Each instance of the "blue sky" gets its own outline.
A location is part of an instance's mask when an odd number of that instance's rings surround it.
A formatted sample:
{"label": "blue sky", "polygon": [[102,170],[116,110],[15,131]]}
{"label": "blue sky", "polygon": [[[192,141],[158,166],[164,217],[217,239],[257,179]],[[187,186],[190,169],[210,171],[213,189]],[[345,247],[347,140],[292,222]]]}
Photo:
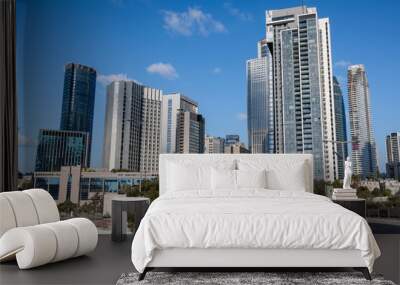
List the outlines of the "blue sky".
{"label": "blue sky", "polygon": [[[256,42],[265,36],[265,10],[302,5],[300,0],[292,1],[177,1],[129,0],[34,0],[17,0],[17,70],[19,113],[20,151],[20,169],[24,171],[32,170],[39,128],[58,128],[60,123],[64,65],[69,62],[77,62],[94,67],[99,75],[96,90],[92,166],[101,167],[105,103],[105,84],[114,78],[133,79],[149,86],[161,89],[165,92],[181,92],[199,102],[200,112],[206,117],[206,130],[208,134],[222,136],[236,132],[247,143],[245,60],[256,56]],[[317,6],[319,17],[330,17],[334,71],[346,96],[346,69],[348,64],[365,64],[370,85],[374,132],[379,151],[380,166],[382,171],[386,160],[384,139],[389,132],[400,131],[398,72],[400,64],[398,31],[400,27],[396,13],[400,7],[400,1],[363,1],[359,0],[313,1],[303,1],[306,6]]]}

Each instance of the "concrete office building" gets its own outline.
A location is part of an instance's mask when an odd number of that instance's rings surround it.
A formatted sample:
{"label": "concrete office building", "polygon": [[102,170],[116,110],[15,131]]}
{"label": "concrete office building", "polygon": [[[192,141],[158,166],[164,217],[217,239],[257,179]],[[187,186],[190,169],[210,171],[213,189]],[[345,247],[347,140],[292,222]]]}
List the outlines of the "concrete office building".
{"label": "concrete office building", "polygon": [[333,92],[329,22],[328,19],[318,19],[316,8],[301,7],[267,11],[266,18],[266,24],[267,28],[266,37],[267,46],[272,54],[274,118],[274,145],[276,153],[312,153],[314,157],[314,178],[333,181],[337,174],[337,165],[334,153],[336,149],[336,139]]}
{"label": "concrete office building", "polygon": [[103,156],[103,167],[110,170],[115,169],[123,169],[136,172],[158,173],[158,157],[160,152],[161,132],[161,114],[162,94],[161,90],[143,86],[133,81],[114,81],[107,88],[107,98],[104,139]]}
{"label": "concrete office building", "polygon": [[65,66],[64,82],[62,106],[62,110],[60,126],[61,131],[62,130],[86,132],[89,134],[88,139],[88,160],[87,165],[90,166],[93,121],[94,113],[96,78],[97,74],[95,69],[84,65],[74,63],[70,63]]}
{"label": "concrete office building", "polygon": [[386,139],[387,160],[386,169],[386,173],[387,177],[396,179],[396,180],[400,181],[400,132],[394,132],[387,136]]}
{"label": "concrete office building", "polygon": [[341,88],[339,83],[335,75],[333,78],[334,98],[335,113],[336,133],[337,146],[338,168],[338,178],[343,180],[344,176],[344,162],[348,156],[347,135],[346,117],[344,101]]}
{"label": "concrete office building", "polygon": [[140,172],[147,173],[158,173],[159,156],[161,148],[161,119],[162,95],[162,91],[154,88],[144,87],[142,101],[141,145],[140,152]]}
{"label": "concrete office building", "polygon": [[83,168],[88,167],[89,157],[89,133],[87,132],[70,131],[58,130],[40,129],[39,134],[36,156],[35,171],[60,171],[62,166],[82,166]]}
{"label": "concrete office building", "polygon": [[162,116],[161,123],[162,121],[161,132],[161,153],[177,153],[176,143],[176,139],[177,117],[179,110],[187,111],[193,113],[198,114],[198,103],[180,93],[172,93],[163,95],[161,116]]}
{"label": "concrete office building", "polygon": [[362,178],[375,177],[377,173],[377,163],[376,148],[372,124],[371,106],[370,99],[369,87],[364,65],[358,64],[360,65],[353,65],[348,67],[348,87],[349,109],[350,129],[352,145],[352,157],[353,175],[360,175]]}
{"label": "concrete office building", "polygon": [[205,135],[204,148],[204,153],[224,153],[225,141],[225,139],[220,137],[206,136]]}
{"label": "concrete office building", "polygon": [[136,172],[139,172],[140,168],[141,123],[142,115],[142,106],[143,86],[133,81],[113,81],[107,88],[105,123],[103,154],[103,167],[109,170],[118,169],[123,169]]}
{"label": "concrete office building", "polygon": [[181,109],[182,110],[178,110],[177,116],[176,129],[176,153],[204,153],[205,124],[205,121],[202,115]]}
{"label": "concrete office building", "polygon": [[246,64],[247,80],[247,115],[248,133],[249,149],[251,153],[274,153],[274,129],[273,96],[272,67],[272,57],[266,45],[266,41],[263,40],[258,43],[258,58],[247,60]]}

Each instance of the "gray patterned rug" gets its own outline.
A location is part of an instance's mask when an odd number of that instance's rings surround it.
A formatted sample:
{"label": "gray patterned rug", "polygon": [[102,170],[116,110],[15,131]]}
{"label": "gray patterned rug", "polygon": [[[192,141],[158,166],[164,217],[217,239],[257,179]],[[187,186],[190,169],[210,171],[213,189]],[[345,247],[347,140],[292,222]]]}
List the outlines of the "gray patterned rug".
{"label": "gray patterned rug", "polygon": [[176,285],[191,284],[211,284],[216,285],[220,284],[225,285],[238,284],[283,284],[287,285],[296,284],[321,284],[328,285],[339,284],[343,285],[358,284],[396,285],[393,282],[385,280],[380,276],[372,275],[373,281],[366,280],[361,273],[357,272],[148,272],[144,280],[138,282],[138,273],[134,273],[122,274],[116,285],[131,285],[138,284],[142,285],[149,284],[155,284],[159,285],[168,284]]}

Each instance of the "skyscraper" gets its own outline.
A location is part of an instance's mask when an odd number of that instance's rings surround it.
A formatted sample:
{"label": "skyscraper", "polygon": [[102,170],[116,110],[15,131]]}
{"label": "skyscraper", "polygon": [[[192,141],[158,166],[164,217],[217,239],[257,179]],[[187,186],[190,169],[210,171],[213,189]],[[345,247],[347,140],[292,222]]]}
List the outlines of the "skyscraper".
{"label": "skyscraper", "polygon": [[140,160],[140,172],[151,173],[158,173],[158,167],[161,144],[161,109],[163,96],[161,90],[159,89],[144,87],[142,101],[141,137]]}
{"label": "skyscraper", "polygon": [[271,55],[266,45],[266,41],[263,40],[258,43],[258,57],[255,59],[247,60],[247,114],[249,151],[253,153],[270,153],[274,152],[274,137],[273,105],[272,70]]}
{"label": "skyscraper", "polygon": [[103,156],[103,164],[106,169],[124,169],[135,172],[154,173],[158,173],[158,157],[160,152],[161,130],[161,113],[162,91],[158,89],[143,86],[133,81],[113,81],[107,88],[107,98],[104,139]]}
{"label": "skyscraper", "polygon": [[176,133],[176,153],[204,153],[205,124],[205,121],[202,115],[181,109],[177,112]]}
{"label": "skyscraper", "polygon": [[266,37],[267,46],[272,54],[274,127],[274,147],[276,153],[312,153],[314,158],[314,178],[333,181],[337,173],[337,165],[334,153],[336,148],[334,141],[336,140],[334,109],[332,72],[329,23],[328,19],[318,19],[316,8],[309,8],[303,6],[292,8],[268,11],[266,17],[267,32]]}
{"label": "skyscraper", "polygon": [[106,169],[124,169],[135,172],[154,173],[158,173],[158,157],[160,152],[161,132],[161,115],[162,91],[158,89],[143,86],[133,81],[114,81],[107,88],[107,99],[105,125],[103,155],[103,164]]}
{"label": "skyscraper", "polygon": [[348,155],[348,149],[346,141],[347,141],[347,134],[346,119],[344,101],[341,89],[338,80],[334,75],[333,79],[334,97],[335,114],[336,132],[336,140],[338,141],[337,145],[338,163],[338,178],[343,180],[344,176],[344,161]]}
{"label": "skyscraper", "polygon": [[113,81],[107,88],[104,140],[103,153],[103,166],[109,170],[116,169],[123,169],[136,172],[139,172],[140,168],[141,125],[142,115],[142,108],[143,86],[133,81]]}
{"label": "skyscraper", "polygon": [[162,112],[161,142],[161,153],[177,153],[176,144],[176,140],[177,116],[179,110],[186,111],[197,114],[198,110],[198,103],[180,93],[171,93],[163,96],[162,105]]}
{"label": "skyscraper", "polygon": [[400,132],[394,132],[387,136],[386,138],[387,160],[386,169],[386,173],[387,177],[394,178],[400,181]]}
{"label": "skyscraper", "polygon": [[40,129],[36,157],[35,171],[60,171],[62,166],[80,166],[84,168],[88,166],[88,132],[69,131],[57,130]]}
{"label": "skyscraper", "polygon": [[352,149],[353,175],[359,175],[363,178],[372,177],[376,177],[377,169],[376,148],[372,125],[372,120],[369,87],[364,65],[358,64],[360,65],[353,65],[348,67],[348,89],[349,107],[350,129],[352,145]]}
{"label": "skyscraper", "polygon": [[224,138],[218,137],[209,136],[205,136],[204,148],[204,152],[207,153],[224,153],[224,150],[225,142]]}
{"label": "skyscraper", "polygon": [[74,63],[70,63],[65,66],[64,83],[61,120],[60,127],[61,130],[88,132],[89,136],[88,165],[90,165],[91,146],[95,98],[96,76],[96,70],[90,67]]}
{"label": "skyscraper", "polygon": [[318,19],[318,31],[320,58],[319,65],[320,63],[320,87],[321,95],[322,125],[324,160],[324,179],[328,181],[333,181],[334,179],[338,179],[337,145],[336,130],[336,125],[334,93],[332,67],[331,41],[330,32],[330,24],[328,18]]}

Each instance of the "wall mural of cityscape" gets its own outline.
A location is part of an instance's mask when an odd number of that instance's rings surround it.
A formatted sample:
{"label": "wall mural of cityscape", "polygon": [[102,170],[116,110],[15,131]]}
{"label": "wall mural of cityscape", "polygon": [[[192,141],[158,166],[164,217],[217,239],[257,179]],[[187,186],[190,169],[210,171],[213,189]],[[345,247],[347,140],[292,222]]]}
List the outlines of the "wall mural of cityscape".
{"label": "wall mural of cityscape", "polygon": [[[64,217],[86,216],[96,221],[97,226],[106,230],[110,228],[111,199],[118,195],[157,197],[159,157],[160,153],[313,153],[314,173],[314,192],[331,197],[333,189],[341,186],[344,175],[344,163],[348,156],[352,163],[353,183],[359,197],[367,199],[367,217],[396,219],[400,225],[400,120],[383,135],[373,127],[381,124],[385,114],[375,113],[374,98],[382,95],[374,93],[371,87],[382,83],[369,75],[372,64],[335,59],[335,47],[344,26],[336,9],[333,21],[325,8],[292,5],[285,7],[269,8],[267,2],[258,16],[242,11],[226,1],[222,8],[225,14],[220,18],[197,6],[178,11],[159,8],[157,14],[161,22],[152,24],[147,33],[137,32],[147,42],[155,25],[159,24],[164,35],[157,37],[160,46],[176,44],[168,62],[172,62],[181,53],[194,53],[189,57],[202,57],[201,50],[192,50],[187,41],[214,41],[216,45],[222,42],[217,37],[239,37],[246,27],[257,26],[258,39],[253,33],[245,38],[247,49],[242,48],[244,39],[234,47],[228,42],[223,48],[245,50],[237,59],[228,50],[224,61],[217,59],[225,56],[220,50],[206,75],[199,75],[197,59],[184,68],[198,76],[198,83],[178,72],[172,63],[156,61],[147,65],[145,75],[132,78],[126,74],[126,60],[114,74],[105,75],[98,68],[90,50],[111,48],[109,52],[122,58],[136,52],[135,48],[122,49],[119,55],[110,42],[114,37],[94,32],[94,39],[105,38],[104,47],[101,41],[88,44],[87,39],[69,46],[75,53],[65,52],[62,48],[55,57],[64,64],[45,63],[56,68],[46,84],[53,85],[50,99],[37,95],[47,88],[35,79],[44,73],[42,69],[35,70],[39,63],[21,56],[22,51],[17,49],[17,64],[26,68],[19,74],[20,108],[24,114],[20,119],[20,189],[43,188],[51,193]],[[32,32],[32,36],[26,36],[24,51],[33,54],[43,53],[37,40],[32,39],[41,27],[29,13],[30,4],[22,0],[17,18],[20,25],[16,37]],[[215,85],[222,76],[227,76],[220,84],[231,85],[222,96],[221,89],[207,96],[191,95],[189,85],[204,91],[204,85]],[[123,1],[105,1],[100,12],[108,20],[105,9],[115,9],[125,19],[125,13],[132,3]],[[47,3],[49,11],[56,14],[68,4]],[[244,24],[237,34],[222,21],[231,16],[232,26]],[[205,54],[213,52],[211,45],[197,43]],[[355,49],[355,42],[341,42],[345,49]],[[55,32],[48,27],[42,33],[51,38]],[[81,6],[84,12],[95,4],[89,1]],[[143,47],[139,38],[132,38],[133,46]],[[144,65],[139,51],[138,61],[127,65]],[[115,33],[120,34],[119,28],[128,24],[115,23]],[[159,48],[148,46],[149,52],[154,52],[156,59]],[[153,4],[135,3],[151,9]],[[105,66],[111,65],[103,59],[98,59]],[[46,117],[48,113],[48,124],[38,117]],[[84,50],[79,57],[80,43]],[[81,33],[86,37],[84,26]],[[125,44],[122,40],[116,46]],[[54,42],[45,45],[58,45]],[[27,78],[34,73],[32,80]]]}

